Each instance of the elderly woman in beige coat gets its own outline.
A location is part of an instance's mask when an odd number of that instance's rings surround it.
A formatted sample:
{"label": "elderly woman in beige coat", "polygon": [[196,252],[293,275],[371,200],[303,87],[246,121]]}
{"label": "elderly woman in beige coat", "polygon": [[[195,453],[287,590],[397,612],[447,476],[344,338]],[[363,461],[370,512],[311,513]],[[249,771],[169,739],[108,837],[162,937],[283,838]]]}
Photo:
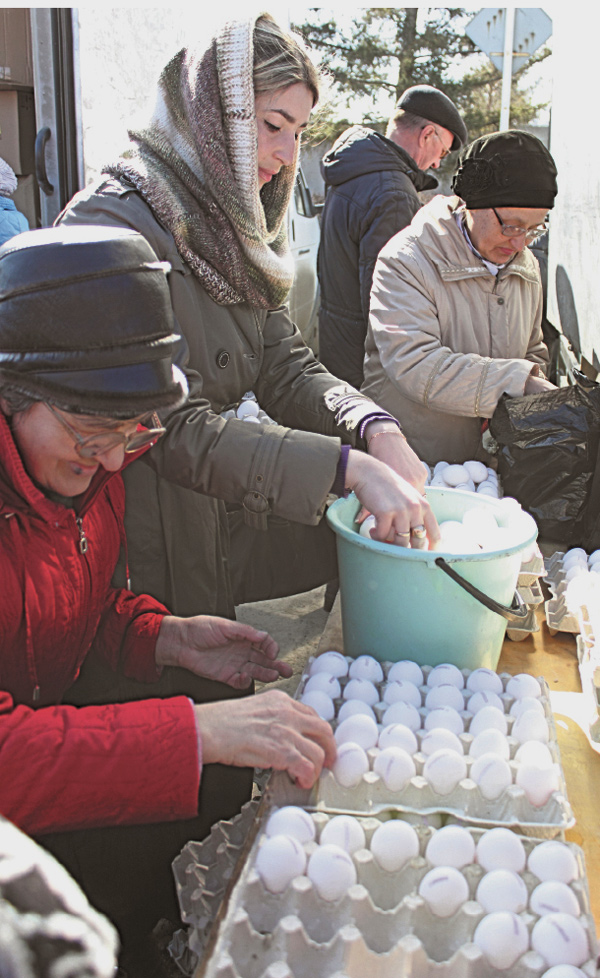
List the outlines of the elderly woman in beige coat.
{"label": "elderly woman in beige coat", "polygon": [[549,153],[539,140],[525,132],[509,131],[479,138],[465,150],[452,186],[458,196],[435,198],[415,216],[410,226],[392,238],[380,253],[374,274],[366,348],[364,391],[399,420],[412,448],[430,465],[442,460],[458,462],[485,455],[481,441],[482,421],[491,417],[502,394],[517,396],[553,387],[543,376],[549,357],[541,334],[542,290],[538,262],[526,246],[545,230],[545,220],[556,193],[556,169]]}

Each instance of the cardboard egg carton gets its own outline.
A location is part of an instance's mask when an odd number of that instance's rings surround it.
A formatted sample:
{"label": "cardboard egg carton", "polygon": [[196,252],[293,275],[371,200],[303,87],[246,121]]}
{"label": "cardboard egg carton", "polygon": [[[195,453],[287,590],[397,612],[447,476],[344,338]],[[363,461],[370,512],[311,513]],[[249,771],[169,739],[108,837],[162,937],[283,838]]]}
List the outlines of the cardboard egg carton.
{"label": "cardboard egg carton", "polygon": [[[484,825],[501,824],[519,827],[520,831],[551,836],[573,825],[575,820],[567,796],[566,783],[560,760],[556,729],[550,704],[548,687],[543,677],[537,677],[541,690],[540,698],[550,733],[548,745],[558,778],[558,790],[553,791],[546,803],[538,807],[529,801],[523,789],[514,782],[520,764],[515,757],[519,744],[511,734],[515,719],[508,713],[514,700],[505,690],[512,675],[501,673],[504,692],[499,696],[503,703],[508,729],[507,737],[510,749],[509,765],[514,780],[495,801],[486,799],[478,786],[469,776],[473,761],[468,752],[474,736],[468,732],[473,715],[468,709],[470,690],[463,689],[464,708],[460,713],[466,730],[459,735],[467,766],[467,776],[448,794],[438,794],[422,775],[426,758],[420,749],[425,730],[424,725],[428,710],[421,705],[421,729],[415,732],[418,748],[413,757],[417,773],[400,792],[390,791],[372,767],[379,751],[376,747],[366,752],[371,767],[356,786],[347,788],[339,784],[331,770],[324,770],[316,785],[310,790],[298,788],[285,774],[273,773],[269,787],[270,797],[278,804],[293,804],[313,809],[342,813],[370,815],[392,810],[404,813],[427,814],[438,812],[459,816],[471,823]],[[387,675],[393,663],[381,663],[385,679],[376,686],[383,701]],[[373,708],[379,726],[388,705],[380,701]],[[295,696],[300,698],[309,677],[310,659]],[[337,724],[337,717],[343,698],[334,699],[336,717],[332,722],[333,729]],[[424,684],[420,689],[423,705],[429,688]],[[432,666],[422,667],[425,683]],[[465,683],[471,671],[464,668]],[[342,693],[347,677],[340,680]]]}
{"label": "cardboard egg carton", "polygon": [[557,551],[547,561],[545,579],[551,591],[551,597],[545,603],[546,620],[551,634],[561,631],[577,634],[580,629],[576,613],[567,606],[566,593],[567,584],[562,561],[565,553]]}
{"label": "cardboard egg carton", "polygon": [[[419,854],[394,873],[381,869],[370,850],[371,838],[382,821],[375,818],[359,819],[366,838],[365,847],[352,854],[358,880],[336,901],[323,900],[306,874],[297,876],[282,893],[269,893],[255,867],[256,853],[266,837],[263,830],[255,841],[230,897],[228,908],[215,934],[210,954],[202,963],[197,978],[363,978],[367,975],[383,978],[496,978],[500,972],[491,965],[473,939],[474,931],[486,912],[476,899],[477,885],[486,871],[474,861],[460,869],[468,885],[468,898],[450,917],[435,916],[418,892],[420,881],[432,867],[426,856],[427,845],[435,830],[422,826],[415,828],[419,841]],[[580,968],[590,978],[596,974],[597,941],[590,906],[583,854],[578,847],[567,843],[575,858],[579,875],[570,885],[580,911],[579,919],[587,935],[589,958]],[[540,978],[549,966],[538,953],[530,948],[502,973],[505,978]],[[530,934],[538,918],[528,902],[539,880],[526,866],[520,874],[527,888],[527,906],[519,915]],[[331,815],[313,813],[317,839],[304,845],[307,857],[318,847],[320,836]],[[520,837],[527,857],[541,841]],[[468,830],[476,844],[483,832],[472,828]],[[264,830],[270,811],[266,811],[261,825]]]}
{"label": "cardboard egg carton", "polygon": [[539,548],[536,543],[534,555],[528,560],[523,562],[520,568],[517,584],[518,588],[525,587],[523,588],[531,587],[537,584],[539,587],[539,579],[545,575],[546,571],[543,557]]}

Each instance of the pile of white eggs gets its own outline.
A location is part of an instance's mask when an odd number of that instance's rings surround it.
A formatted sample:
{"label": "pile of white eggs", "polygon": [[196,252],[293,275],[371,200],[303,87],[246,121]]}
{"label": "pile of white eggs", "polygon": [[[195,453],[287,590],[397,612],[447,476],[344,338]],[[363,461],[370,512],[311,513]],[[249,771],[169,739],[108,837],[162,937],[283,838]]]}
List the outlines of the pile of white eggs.
{"label": "pile of white eggs", "polygon": [[598,599],[600,599],[600,550],[596,550],[588,556],[587,552],[582,548],[576,547],[567,551],[562,558],[562,571],[564,578],[564,593],[566,605],[573,614],[584,605],[593,608],[598,606]]}
{"label": "pile of white eggs", "polygon": [[236,408],[230,408],[222,412],[221,415],[225,420],[236,419],[251,423],[260,423],[266,425],[272,425],[277,424],[259,405],[253,392],[248,392],[243,395],[242,399]]}
{"label": "pile of white eggs", "polygon": [[419,772],[437,795],[447,798],[467,777],[477,785],[485,801],[496,802],[512,783],[519,786],[534,809],[544,806],[560,785],[560,771],[549,745],[551,734],[539,680],[526,673],[509,678],[505,687],[501,676],[486,667],[464,672],[450,662],[432,667],[426,677],[418,663],[408,660],[388,664],[386,676],[380,662],[366,654],[351,661],[337,651],[327,651],[312,661],[299,698],[329,722],[335,722],[337,757],[331,772],[342,789],[356,788],[371,769],[391,792],[402,792]]}
{"label": "pile of white eggs", "polygon": [[461,464],[451,464],[445,461],[440,461],[431,469],[428,484],[444,488],[454,488],[465,491],[477,492],[495,498],[500,496],[498,477],[494,469],[477,460],[468,460]]}
{"label": "pile of white eggs", "polygon": [[[489,964],[501,971],[512,967],[529,949],[535,950],[550,969],[568,965],[574,971],[546,972],[547,978],[583,974],[578,970],[592,955],[587,927],[582,922],[582,905],[576,890],[581,871],[573,848],[561,841],[527,842],[528,853],[522,839],[503,826],[480,832],[453,825],[420,833],[409,823],[399,819],[383,821],[367,834],[361,820],[347,814],[329,817],[317,838],[316,821],[305,809],[286,805],[270,815],[253,864],[267,892],[282,895],[297,877],[307,876],[317,896],[328,903],[342,900],[357,881],[366,882],[369,875],[356,870],[373,860],[381,881],[389,874],[404,874],[407,880],[403,898],[414,890],[436,918],[450,918],[472,900],[471,920],[478,920],[471,939]],[[429,943],[435,945],[435,931]]]}

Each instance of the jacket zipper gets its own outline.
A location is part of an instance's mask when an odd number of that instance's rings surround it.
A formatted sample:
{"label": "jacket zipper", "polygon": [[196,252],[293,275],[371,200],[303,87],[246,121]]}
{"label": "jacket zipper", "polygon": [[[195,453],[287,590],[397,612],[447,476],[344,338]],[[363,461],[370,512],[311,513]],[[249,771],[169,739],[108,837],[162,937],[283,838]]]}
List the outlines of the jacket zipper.
{"label": "jacket zipper", "polygon": [[88,542],[83,525],[83,521],[81,517],[76,517],[75,519],[77,527],[79,534],[79,549],[81,554],[86,554],[88,549]]}

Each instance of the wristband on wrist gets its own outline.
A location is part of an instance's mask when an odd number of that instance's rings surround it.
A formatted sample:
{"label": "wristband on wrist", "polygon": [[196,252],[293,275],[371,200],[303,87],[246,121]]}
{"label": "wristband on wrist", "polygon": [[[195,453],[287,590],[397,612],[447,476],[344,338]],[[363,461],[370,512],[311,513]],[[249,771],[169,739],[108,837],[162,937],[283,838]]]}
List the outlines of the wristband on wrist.
{"label": "wristband on wrist", "polygon": [[406,437],[399,427],[393,429],[381,430],[373,434],[367,441],[367,452],[369,448],[372,441],[376,438],[381,435],[396,434],[406,440]]}

